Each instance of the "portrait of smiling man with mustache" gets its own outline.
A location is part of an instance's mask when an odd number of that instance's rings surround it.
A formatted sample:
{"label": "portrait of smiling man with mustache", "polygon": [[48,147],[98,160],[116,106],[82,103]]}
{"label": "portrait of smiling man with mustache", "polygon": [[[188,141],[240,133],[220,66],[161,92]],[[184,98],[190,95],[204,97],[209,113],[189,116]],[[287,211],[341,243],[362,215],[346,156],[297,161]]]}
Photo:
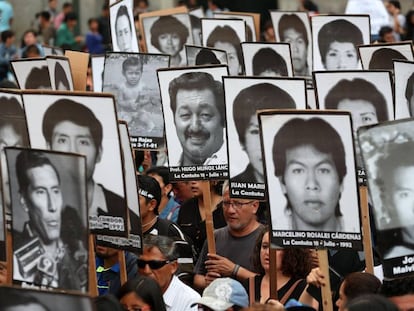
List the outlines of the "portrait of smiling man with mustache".
{"label": "portrait of smiling man with mustache", "polygon": [[340,197],[343,190],[343,180],[347,172],[344,145],[338,132],[328,123],[323,119],[315,117],[307,120],[299,118],[292,119],[285,123],[275,136],[273,143],[273,159],[275,170],[275,176],[279,179],[282,190],[287,200],[286,213],[290,219],[290,229],[308,231],[325,231],[329,232],[344,231],[344,223],[339,204]]}
{"label": "portrait of smiling man with mustache", "polygon": [[177,136],[183,151],[178,164],[180,166],[206,165],[227,164],[227,157],[226,144],[224,144],[223,130],[225,122],[224,101],[224,97],[222,83],[215,80],[211,74],[204,72],[189,72],[181,75],[171,81],[169,85],[169,93],[171,108],[173,113]]}

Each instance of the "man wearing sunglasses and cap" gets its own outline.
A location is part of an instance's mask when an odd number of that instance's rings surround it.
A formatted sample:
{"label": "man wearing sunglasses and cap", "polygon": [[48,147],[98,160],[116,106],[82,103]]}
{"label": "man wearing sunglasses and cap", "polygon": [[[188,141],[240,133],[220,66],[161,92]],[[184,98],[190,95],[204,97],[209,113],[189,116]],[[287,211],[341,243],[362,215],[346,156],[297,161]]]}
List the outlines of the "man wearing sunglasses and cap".
{"label": "man wearing sunglasses and cap", "polygon": [[163,293],[163,296],[167,311],[197,310],[197,305],[192,306],[201,296],[190,287],[183,283],[175,274],[178,268],[177,260],[178,256],[176,249],[175,241],[168,237],[159,235],[155,236],[150,234],[145,237],[143,243],[143,252],[138,261],[138,266],[139,274],[152,278],[157,281]]}

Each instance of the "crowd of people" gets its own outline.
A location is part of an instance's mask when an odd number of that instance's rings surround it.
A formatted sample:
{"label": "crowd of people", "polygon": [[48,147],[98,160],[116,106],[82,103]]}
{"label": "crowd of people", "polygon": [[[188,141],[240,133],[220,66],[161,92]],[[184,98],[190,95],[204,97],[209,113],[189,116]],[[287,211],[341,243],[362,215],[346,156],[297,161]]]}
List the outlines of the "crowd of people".
{"label": "crowd of people", "polygon": [[[204,310],[224,311],[253,310],[323,310],[321,290],[330,279],[333,306],[338,311],[371,310],[414,310],[414,277],[383,280],[365,271],[365,254],[352,250],[328,250],[329,276],[320,267],[315,249],[286,248],[275,250],[275,267],[271,267],[271,233],[267,208],[262,201],[230,197],[229,181],[212,181],[208,183],[211,197],[207,201],[203,193],[204,181],[186,181],[172,182],[161,151],[135,151],[143,244],[141,255],[95,244],[95,256],[98,297],[94,300],[97,310],[159,311]],[[34,27],[24,32],[20,46],[15,43],[16,36],[13,30],[13,7],[6,1],[0,1],[1,18],[0,69],[0,83],[12,79],[10,60],[45,56],[43,45],[98,54],[112,51],[108,4],[103,5],[101,14],[88,20],[89,31],[84,35],[77,32],[78,17],[71,2],[66,2],[58,9],[58,0],[49,0],[46,8],[35,16]],[[37,229],[25,224],[25,237],[38,231],[41,245],[50,246],[49,240],[56,240],[62,227],[74,224],[63,221],[72,208],[63,207],[59,173],[53,163],[41,154],[22,154],[17,155],[16,170],[23,172],[18,177],[20,191],[25,204],[34,211],[29,216],[37,219]],[[117,215],[110,208],[121,205],[119,197],[94,180],[93,173],[102,151],[102,136],[95,137],[90,128],[102,130],[102,126],[88,110],[81,110],[73,101],[61,100],[58,107],[69,106],[73,114],[62,116],[53,104],[44,116],[55,120],[43,126],[43,134],[51,150],[86,154],[88,198],[99,196],[107,208],[107,215]],[[294,161],[307,164],[322,155],[336,175],[326,182],[335,194],[325,200],[335,216],[321,231],[341,231],[342,226],[338,201],[342,191],[342,179],[346,172],[345,164],[336,163],[335,152],[341,152],[342,144],[327,152],[323,142],[311,135],[307,124],[316,120],[288,122],[283,130],[301,134],[303,140],[286,147],[282,141],[273,154],[287,162],[299,150],[307,156]],[[249,156],[250,165],[233,179],[243,181],[249,176],[253,181],[264,182],[263,167],[252,154],[260,148],[258,134],[248,132],[247,127],[258,127],[255,110],[270,107],[274,93],[284,98],[284,108],[293,108],[292,98],[274,85],[261,83],[241,91],[235,99],[234,110],[243,110],[246,117],[235,125],[239,139]],[[52,245],[70,256],[62,256],[54,277],[39,281],[42,285],[62,284],[69,289],[80,289],[86,286],[80,271],[65,265],[64,260],[72,256],[85,267],[84,245],[71,243],[71,235]],[[389,14],[389,25],[382,26],[377,36],[380,43],[414,39],[414,9],[403,15],[399,1],[386,0],[385,6]],[[223,117],[218,117],[213,126],[217,134],[192,153],[184,122],[182,126],[175,120],[183,150],[178,166],[202,164],[222,146]],[[283,29],[284,19],[296,18],[287,14],[280,20],[279,39],[291,43],[293,72],[298,76],[310,75],[307,59],[308,40],[303,22],[298,19],[296,28]],[[241,75],[244,71],[239,39],[224,43],[219,37],[237,38],[230,26],[216,27],[206,40],[207,46],[228,51],[230,75]],[[302,185],[283,167],[274,171],[291,203],[291,227],[295,230],[309,224],[306,210],[299,210],[301,197],[294,190]],[[353,51],[343,50],[349,62],[356,63],[356,46],[362,44],[362,34],[340,19],[319,31],[322,41],[337,31],[351,32],[348,47]],[[47,175],[50,183],[43,188],[55,199],[48,205],[49,213],[56,217],[53,224],[38,221],[46,216],[32,194],[37,175]],[[151,29],[152,45],[161,52],[172,56],[172,64],[179,65],[184,62],[178,53],[174,54],[163,48],[160,37],[172,23],[179,23],[174,17],[164,16],[156,21]],[[336,102],[335,89],[349,88],[350,93],[360,88],[367,94],[372,87],[356,79],[350,82],[340,81],[326,97],[326,108],[348,109],[343,102]],[[279,72],[279,65],[261,64],[262,53],[276,60],[279,55],[270,49],[262,49],[253,60],[254,74],[259,76],[270,70],[286,77],[288,67],[283,63],[284,70]],[[189,0],[178,3],[193,8],[204,5],[206,16],[213,17],[213,12],[232,11],[231,1],[209,0],[205,3]],[[186,78],[190,73],[176,78],[169,86],[173,115],[183,102],[178,100],[190,83]],[[138,85],[142,72],[142,64],[130,57],[122,66],[124,76],[131,76],[131,85]],[[323,65],[330,71],[339,68],[329,42],[321,42],[320,51]],[[140,41],[139,14],[149,11],[150,3],[146,0],[134,1],[135,26]],[[262,24],[260,41],[275,42],[275,32],[269,19]],[[215,252],[209,252],[206,228],[210,211],[214,225]],[[84,128],[83,140],[79,141],[70,133],[63,133],[60,124],[70,122],[71,128]],[[204,79],[202,91],[211,92],[217,82],[206,73],[192,74]],[[298,9],[313,14],[318,14],[318,7],[311,1],[301,0]],[[7,280],[7,265],[0,261],[0,285]],[[190,33],[185,29],[185,35],[175,38],[180,51]],[[265,94],[261,101],[249,101],[249,92]],[[35,300],[21,300],[22,306],[43,305]],[[128,281],[122,285],[120,272],[125,264]],[[325,134],[334,131],[327,124],[318,124]],[[94,206],[92,215],[103,213],[99,206]],[[276,292],[271,292],[272,278],[276,279]],[[10,311],[16,305],[2,307],[0,302],[0,310]],[[215,98],[210,105],[212,110],[218,110]],[[134,99],[139,95],[128,91],[124,93]],[[214,84],[209,90],[204,89],[207,83]],[[45,278],[34,273],[30,278]],[[224,115],[224,111],[215,111],[217,116]],[[125,263],[121,262],[119,256],[125,256]],[[223,98],[222,93],[211,96]],[[377,121],[384,121],[379,114]]]}

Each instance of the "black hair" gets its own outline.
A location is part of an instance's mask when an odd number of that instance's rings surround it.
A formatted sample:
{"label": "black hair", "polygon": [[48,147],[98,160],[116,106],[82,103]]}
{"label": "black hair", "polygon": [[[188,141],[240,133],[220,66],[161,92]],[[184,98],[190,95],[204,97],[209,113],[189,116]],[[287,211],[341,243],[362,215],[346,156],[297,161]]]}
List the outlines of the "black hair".
{"label": "black hair", "polygon": [[25,89],[36,89],[51,88],[51,85],[49,71],[47,66],[43,66],[39,68],[37,67],[33,67],[29,73],[29,74],[26,79],[25,85]]}
{"label": "black hair", "polygon": [[129,24],[130,31],[132,31],[131,21],[130,18],[127,7],[125,5],[121,5],[118,10],[116,15],[115,24],[115,30],[117,29],[118,19],[122,16],[126,16],[128,20]]}
{"label": "black hair", "polygon": [[293,99],[288,93],[277,86],[269,83],[259,83],[246,88],[239,92],[235,98],[233,104],[233,117],[240,142],[243,146],[245,143],[245,137],[246,131],[249,126],[250,120],[252,116],[256,116],[256,111],[262,109],[269,109],[296,108],[296,105]]}
{"label": "black hair", "polygon": [[154,167],[150,167],[146,172],[146,175],[148,175],[152,174],[160,176],[162,179],[164,184],[166,185],[170,184],[169,171],[168,167],[162,166],[152,166]]}
{"label": "black hair", "polygon": [[413,116],[413,111],[411,111],[411,107],[410,102],[414,92],[414,71],[410,76],[407,81],[405,92],[405,98],[406,98],[408,102],[408,106],[410,114],[410,116]]}
{"label": "black hair", "polygon": [[166,310],[165,305],[163,298],[163,294],[160,287],[157,282],[153,279],[149,277],[139,275],[123,284],[119,291],[117,295],[119,300],[124,296],[132,292],[142,299],[145,303],[149,305],[151,310],[164,311]]}
{"label": "black hair", "polygon": [[398,278],[390,280],[384,280],[381,287],[380,292],[380,294],[386,297],[402,296],[406,295],[410,295],[414,294],[414,277],[412,276],[408,276],[406,277]]}
{"label": "black hair", "polygon": [[202,48],[197,54],[195,59],[195,63],[196,65],[215,64],[220,64],[220,62],[217,58],[215,54],[210,50],[206,48]]}
{"label": "black hair", "polygon": [[42,132],[45,139],[50,146],[52,142],[52,137],[55,126],[64,121],[69,121],[79,126],[88,127],[97,150],[102,146],[103,130],[101,122],[96,117],[94,113],[87,107],[70,99],[63,98],[58,100],[48,107],[43,117],[42,128]]}
{"label": "black hair", "polygon": [[0,310],[4,311],[12,307],[21,306],[29,306],[30,304],[34,304],[42,307],[45,311],[49,311],[49,308],[44,304],[37,298],[26,293],[26,291],[22,289],[2,287],[0,291],[0,299],[1,303]]}
{"label": "black hair", "polygon": [[62,83],[66,89],[67,90],[71,89],[70,88],[69,82],[65,72],[60,62],[56,62],[54,70],[55,86],[57,90],[59,83]]}
{"label": "black hair", "polygon": [[368,81],[360,78],[356,78],[352,80],[341,79],[336,85],[331,88],[325,98],[325,109],[338,109],[338,106],[342,100],[363,100],[368,102],[372,104],[376,111],[376,114],[379,122],[389,120],[387,106],[384,96],[378,89],[375,85]]}
{"label": "black hair", "polygon": [[144,191],[149,195],[145,196],[144,196],[147,203],[148,203],[153,199],[157,201],[154,211],[155,214],[158,214],[158,208],[161,201],[161,189],[158,182],[153,177],[145,175],[138,175],[138,187],[139,191]]}
{"label": "black hair", "polygon": [[318,44],[321,58],[324,65],[326,61],[326,56],[331,44],[336,41],[342,43],[348,42],[352,43],[357,52],[357,46],[363,44],[363,38],[361,30],[357,26],[351,22],[347,20],[343,19],[338,19],[327,23],[323,25],[318,34]]}
{"label": "black hair", "polygon": [[289,29],[293,29],[297,32],[302,35],[302,37],[306,44],[307,47],[309,43],[308,39],[307,32],[305,25],[298,15],[294,14],[285,14],[280,18],[278,27],[279,37],[282,42],[285,41],[284,34],[285,31]]}
{"label": "black hair", "polygon": [[220,114],[221,119],[221,123],[224,127],[225,114],[224,93],[221,81],[214,80],[214,78],[211,74],[204,72],[189,72],[181,75],[175,78],[170,82],[169,87],[170,106],[173,113],[175,115],[177,104],[176,98],[179,90],[195,90],[193,89],[202,90],[211,90],[214,95],[216,107]]}
{"label": "black hair", "polygon": [[17,155],[15,164],[16,170],[16,174],[19,188],[19,192],[24,196],[26,195],[26,192],[30,183],[29,177],[28,177],[27,173],[30,169],[47,165],[53,168],[59,181],[60,184],[60,177],[58,172],[56,168],[49,159],[43,152],[35,151],[28,149],[24,149]]}
{"label": "black hair", "polygon": [[366,294],[358,297],[349,301],[345,304],[346,310],[351,311],[399,311],[398,307],[392,302],[388,299],[378,294]]}
{"label": "black hair", "polygon": [[78,20],[77,14],[73,12],[70,12],[66,14],[64,20],[65,24],[66,23],[69,21]]}
{"label": "black hair", "polygon": [[143,68],[143,64],[138,57],[129,57],[123,61],[122,66],[122,71],[124,72],[126,71],[128,67],[134,66],[138,66],[140,71],[142,72]]}
{"label": "black hair", "polygon": [[151,36],[151,44],[159,50],[161,51],[158,39],[160,35],[165,34],[169,34],[173,33],[179,35],[181,47],[186,42],[189,35],[189,31],[185,25],[175,17],[170,15],[166,15],[164,16],[160,16],[153,24],[150,30]]}
{"label": "black hair", "polygon": [[407,60],[407,58],[397,50],[390,48],[381,48],[375,51],[374,51],[371,57],[368,68],[371,70],[372,69],[389,70],[393,70],[393,60]]}
{"label": "black hair", "polygon": [[254,56],[252,62],[253,71],[253,75],[259,75],[268,70],[270,70],[276,73],[280,74],[280,76],[288,76],[287,66],[286,62],[281,55],[274,50],[270,48],[263,48],[258,50]]}

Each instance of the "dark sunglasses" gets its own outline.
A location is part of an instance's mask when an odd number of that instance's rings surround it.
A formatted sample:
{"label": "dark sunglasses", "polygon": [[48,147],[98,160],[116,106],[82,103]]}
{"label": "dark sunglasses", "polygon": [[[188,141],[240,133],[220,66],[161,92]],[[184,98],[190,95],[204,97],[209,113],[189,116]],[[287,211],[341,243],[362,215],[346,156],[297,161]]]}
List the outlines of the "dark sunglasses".
{"label": "dark sunglasses", "polygon": [[137,262],[138,267],[142,269],[145,268],[146,265],[149,265],[150,269],[155,270],[159,269],[163,267],[167,264],[173,262],[169,260],[151,260],[145,261],[147,260],[138,259]]}

